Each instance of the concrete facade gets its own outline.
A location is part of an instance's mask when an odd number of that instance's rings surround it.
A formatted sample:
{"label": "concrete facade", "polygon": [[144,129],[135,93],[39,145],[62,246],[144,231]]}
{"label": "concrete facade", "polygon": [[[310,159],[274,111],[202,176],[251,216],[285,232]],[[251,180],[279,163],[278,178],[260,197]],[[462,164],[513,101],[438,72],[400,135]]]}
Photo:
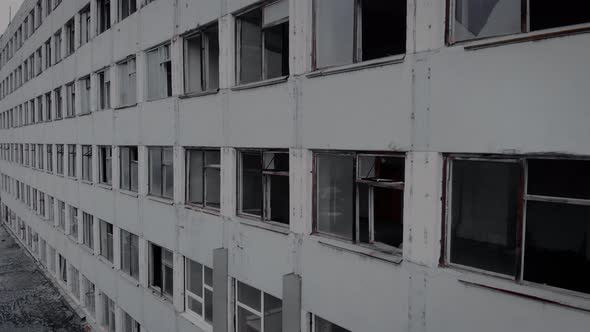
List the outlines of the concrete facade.
{"label": "concrete facade", "polygon": [[[115,301],[117,331],[122,331],[125,312],[141,325],[141,331],[235,331],[235,279],[284,301],[283,325],[287,331],[311,331],[311,316],[317,315],[350,331],[484,331],[587,331],[590,324],[590,296],[552,289],[441,265],[444,216],[445,153],[590,156],[590,142],[589,82],[590,34],[580,33],[511,42],[511,36],[493,39],[502,43],[490,46],[484,41],[454,45],[445,44],[446,7],[444,1],[407,0],[406,53],[402,56],[326,70],[313,70],[313,0],[289,0],[289,77],[256,86],[236,86],[236,13],[259,2],[252,0],[157,0],[147,3],[137,0],[137,11],[119,22],[117,1],[111,0],[111,28],[100,34],[92,28],[89,42],[81,46],[76,28],[76,51],[0,100],[0,111],[8,110],[91,74],[90,114],[0,130],[0,143],[53,145],[52,173],[1,160],[0,171],[11,180],[1,196],[2,203],[96,286],[96,314],[86,316],[93,329],[102,330],[102,294]],[[314,231],[314,151],[396,152],[405,156],[403,248],[399,254],[384,254],[374,249],[322,236]],[[237,183],[239,148],[289,149],[289,228],[249,219],[238,214]],[[219,25],[219,92],[197,96],[184,95],[183,45],[185,33],[217,20]],[[217,214],[186,206],[186,146],[221,148],[221,206]],[[36,51],[73,17],[79,27],[79,11],[90,3],[92,27],[96,26],[97,0],[63,0],[0,71],[2,81]],[[185,257],[213,269],[213,320],[211,324],[185,313]],[[137,103],[127,108],[117,104],[118,80],[111,74],[111,108],[98,111],[97,70],[112,68],[131,54],[137,58]],[[147,102],[147,50],[169,41],[172,67],[172,96]],[[148,146],[173,146],[174,193],[169,201],[149,196]],[[171,250],[174,258],[174,295],[170,300],[150,289],[149,242]],[[57,226],[57,199],[78,208],[78,223],[82,226],[82,211],[94,216],[94,250],[84,247],[81,231],[75,240]],[[16,180],[55,198],[55,222],[51,223],[14,196]],[[121,271],[120,246],[121,228],[139,236],[139,277],[137,281]],[[138,191],[134,194],[120,188],[120,146],[138,146]],[[77,177],[55,175],[57,144],[77,144]],[[98,219],[114,224],[114,262],[109,262],[99,253]],[[112,187],[99,184],[98,146],[112,146]],[[0,40],[1,50],[38,1],[26,0]],[[93,181],[81,180],[81,145],[93,145]],[[66,231],[70,219],[66,208]]]}

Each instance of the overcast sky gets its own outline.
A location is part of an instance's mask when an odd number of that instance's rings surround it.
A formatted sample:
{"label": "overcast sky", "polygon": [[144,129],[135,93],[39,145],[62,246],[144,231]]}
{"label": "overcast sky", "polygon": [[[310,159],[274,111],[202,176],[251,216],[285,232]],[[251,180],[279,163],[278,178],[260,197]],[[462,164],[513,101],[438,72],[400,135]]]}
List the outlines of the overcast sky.
{"label": "overcast sky", "polygon": [[14,17],[15,14],[23,1],[24,0],[0,0],[0,34],[2,34],[6,28],[9,22],[9,8],[12,7],[12,16]]}

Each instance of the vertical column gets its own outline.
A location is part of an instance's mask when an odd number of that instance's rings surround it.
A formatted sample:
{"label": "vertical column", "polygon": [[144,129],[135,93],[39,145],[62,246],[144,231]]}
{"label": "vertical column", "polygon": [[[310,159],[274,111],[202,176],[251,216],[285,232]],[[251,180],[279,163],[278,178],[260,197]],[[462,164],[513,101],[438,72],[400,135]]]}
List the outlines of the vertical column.
{"label": "vertical column", "polygon": [[79,12],[75,14],[74,19],[74,41],[75,49],[77,49],[81,46],[80,39],[81,33],[80,14]]}
{"label": "vertical column", "polygon": [[290,71],[291,75],[298,75],[306,72],[311,66],[311,44],[309,41],[313,40],[312,32],[313,22],[313,17],[312,12],[313,4],[313,0],[298,0],[294,1],[289,1],[290,5],[289,29]]}
{"label": "vertical column", "polygon": [[229,14],[219,18],[219,35],[220,59],[219,63],[220,77],[220,81],[219,83],[220,89],[226,89],[234,85],[235,81],[235,20],[233,16]]}
{"label": "vertical column", "polygon": [[221,162],[222,166],[221,175],[221,215],[228,218],[235,216],[237,207],[236,200],[236,186],[237,176],[236,172],[237,158],[237,151],[233,148],[223,147],[225,148],[221,148]]}
{"label": "vertical column", "polygon": [[406,157],[405,172],[404,211],[403,217],[404,223],[404,238],[403,255],[404,259],[426,266],[437,266],[439,261],[440,253],[441,219],[442,209],[441,199],[442,195],[442,174],[443,158],[441,154],[436,152],[408,152]]}
{"label": "vertical column", "polygon": [[139,236],[138,246],[139,246],[138,250],[139,258],[139,281],[141,285],[145,288],[149,288],[149,273],[148,269],[149,263],[149,243],[143,238]]}
{"label": "vertical column", "polygon": [[301,332],[301,277],[295,274],[288,274],[283,276],[283,297],[282,326],[282,332]]}
{"label": "vertical column", "polygon": [[93,249],[94,255],[98,256],[100,253],[100,219],[96,216],[94,216],[93,219],[93,244]]}
{"label": "vertical column", "polygon": [[[76,157],[74,163],[75,174],[75,178],[79,180],[82,179],[81,172],[82,174],[81,168],[82,170],[82,145],[78,144],[75,145]],[[75,99],[79,100],[79,97]]]}
{"label": "vertical column", "polygon": [[145,52],[139,52],[136,56],[136,103],[138,104],[146,100],[145,96],[146,92],[145,88],[146,84],[144,84],[146,77],[147,69],[147,65],[145,57]]}
{"label": "vertical column", "polygon": [[174,266],[173,283],[174,286],[173,291],[173,302],[174,306],[178,312],[184,312],[184,270],[185,272],[184,263],[184,259],[182,255],[175,251],[173,254],[173,262]]}
{"label": "vertical column", "polygon": [[120,151],[119,146],[113,146],[112,149],[112,160],[111,158],[112,177],[111,182],[112,180],[112,188],[115,189],[119,189],[120,185]]}
{"label": "vertical column", "polygon": [[91,162],[93,171],[92,174],[92,182],[95,183],[99,183],[100,175],[100,151],[99,146],[93,144],[92,149],[92,155],[93,157]]}
{"label": "vertical column", "polygon": [[310,221],[313,211],[313,199],[311,194],[313,190],[313,152],[305,149],[290,149],[290,155],[289,168],[290,172],[289,176],[290,186],[290,205],[291,209],[290,222],[290,228],[292,232],[300,234],[310,234],[312,230],[312,226]]}
{"label": "vertical column", "polygon": [[121,254],[120,228],[115,226],[113,226],[113,265],[115,269],[120,270],[121,268],[121,261],[120,256],[121,258]]}
{"label": "vertical column", "polygon": [[149,175],[148,162],[148,146],[138,146],[138,194],[143,195],[147,195],[148,191],[148,179]]}
{"label": "vertical column", "polygon": [[174,202],[177,204],[183,204],[184,202],[185,184],[184,186],[185,164],[185,151],[183,147],[173,147],[174,156],[173,154],[174,165],[173,169],[174,175]]}
{"label": "vertical column", "polygon": [[213,250],[213,330],[216,332],[228,332],[228,315],[229,313],[228,308],[229,290],[230,288],[228,284],[228,250],[225,248],[219,248]]}
{"label": "vertical column", "polygon": [[111,0],[110,3],[110,25],[111,27],[115,25],[117,23],[118,19],[118,1],[114,0]]}
{"label": "vertical column", "polygon": [[[172,95],[174,96],[183,95],[183,78],[182,61],[183,39],[179,37],[176,37],[172,40],[170,48],[172,65]],[[173,73],[178,73],[176,75]]]}

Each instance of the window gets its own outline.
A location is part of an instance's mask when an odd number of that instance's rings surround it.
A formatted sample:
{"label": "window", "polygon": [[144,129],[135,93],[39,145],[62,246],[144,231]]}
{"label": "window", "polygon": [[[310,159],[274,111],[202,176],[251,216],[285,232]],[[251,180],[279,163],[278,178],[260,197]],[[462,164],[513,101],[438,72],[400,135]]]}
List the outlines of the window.
{"label": "window", "polygon": [[63,175],[64,173],[64,145],[62,144],[58,144],[56,148],[57,150],[57,165],[56,170],[57,174]]}
{"label": "window", "polygon": [[62,118],[63,107],[62,90],[61,88],[58,88],[54,90],[55,94],[55,119],[58,120]]}
{"label": "window", "polygon": [[92,182],[92,146],[88,145],[83,145],[82,148],[82,180]]}
{"label": "window", "polygon": [[52,119],[52,101],[51,94],[50,92],[45,94],[45,107],[46,115],[45,117],[46,121],[51,121]]}
{"label": "window", "polygon": [[66,115],[67,117],[71,117],[75,116],[76,112],[75,107],[75,94],[76,96],[75,86],[74,82],[71,83],[67,85],[66,86]]}
{"label": "window", "polygon": [[95,285],[89,280],[84,276],[82,274],[82,281],[84,292],[84,305],[89,313],[93,316],[95,315]]}
{"label": "window", "polygon": [[115,321],[115,305],[114,301],[109,298],[106,294],[102,293],[101,295],[103,307],[102,322],[102,326],[109,332],[115,332],[116,328]]}
{"label": "window", "polygon": [[289,75],[289,7],[288,0],[281,0],[266,6],[254,9],[238,17],[237,22],[238,76],[238,83],[243,84]]}
{"label": "window", "polygon": [[138,147],[128,146],[126,147],[120,147],[121,179],[121,189],[137,192],[138,190]]}
{"label": "window", "polygon": [[43,265],[46,265],[47,263],[47,259],[46,244],[45,240],[41,238],[39,248],[40,246],[40,259]]}
{"label": "window", "polygon": [[43,70],[42,52],[42,48],[40,47],[39,47],[36,52],[35,55],[35,75],[37,76],[41,74]]}
{"label": "window", "polygon": [[253,216],[266,221],[272,221],[287,225],[289,224],[289,152],[279,151],[245,150],[240,152],[239,214]]}
{"label": "window", "polygon": [[50,68],[52,64],[51,57],[52,52],[51,51],[51,39],[48,39],[45,43],[45,68]]}
{"label": "window", "polygon": [[121,241],[121,270],[137,280],[139,279],[139,240],[138,236],[134,234],[121,229],[120,231]]}
{"label": "window", "polygon": [[36,10],[38,14],[37,19],[36,26],[39,27],[42,23],[43,16],[42,5],[42,0],[39,0],[36,5]]}
{"label": "window", "polygon": [[29,165],[33,168],[35,168],[37,167],[36,158],[37,154],[36,149],[36,144],[30,144],[31,161],[31,165]]}
{"label": "window", "polygon": [[140,324],[136,321],[128,314],[125,312],[123,312],[123,332],[140,332],[141,330]]}
{"label": "window", "polygon": [[38,26],[36,21],[35,10],[36,9],[34,9],[30,11],[30,18],[31,30],[31,34],[35,31]]}
{"label": "window", "polygon": [[48,263],[50,271],[54,273],[54,275],[57,271],[56,270],[56,252],[54,248],[48,245],[48,253],[49,251]]}
{"label": "window", "polygon": [[57,63],[62,60],[61,59],[62,39],[62,33],[60,28],[54,35],[54,54],[55,62],[53,63]]}
{"label": "window", "polygon": [[318,316],[314,315],[312,321],[313,327],[312,331],[315,332],[350,332],[350,331],[332,323]]}
{"label": "window", "polygon": [[71,177],[75,178],[76,176],[76,157],[77,153],[76,149],[76,145],[72,144],[68,144],[68,176]]}
{"label": "window", "polygon": [[316,204],[316,232],[362,244],[370,244],[383,251],[392,252],[397,248],[401,249],[403,237],[403,199],[405,159],[401,156],[346,153],[317,153],[315,158],[316,186],[315,196]]}
{"label": "window", "polygon": [[73,206],[69,206],[70,231],[69,234],[72,237],[77,240],[78,238],[78,210],[77,208]]}
{"label": "window", "polygon": [[79,80],[80,94],[80,103],[81,105],[80,114],[86,114],[90,113],[90,98],[91,84],[90,75]]}
{"label": "window", "polygon": [[37,122],[36,118],[36,114],[37,114],[35,110],[35,100],[32,100],[28,103],[30,103],[30,117],[31,121],[30,124],[33,124]]}
{"label": "window", "polygon": [[[51,172],[53,171],[53,152],[52,145],[48,144],[47,147],[47,170]],[[57,173],[59,174],[63,174],[63,146],[62,144],[61,151],[61,168],[59,166],[60,162],[59,163],[60,157],[60,155],[58,151],[57,157],[58,170]],[[58,150],[59,150],[59,144],[58,146]],[[60,170],[60,168],[61,169],[61,173]]]}
{"label": "window", "polygon": [[43,122],[44,120],[44,116],[45,114],[43,110],[43,96],[39,96],[38,98],[37,96],[37,118],[38,122]]}
{"label": "window", "polygon": [[32,207],[33,211],[37,212],[37,189],[32,188]]}
{"label": "window", "polygon": [[54,199],[53,197],[48,195],[47,197],[48,199],[48,221],[52,222],[54,219]]}
{"label": "window", "polygon": [[282,300],[239,281],[235,280],[235,298],[236,332],[261,331],[282,331]]}
{"label": "window", "polygon": [[80,284],[79,273],[77,269],[72,265],[69,266],[70,270],[70,277],[71,291],[75,298],[79,300],[80,300]]}
{"label": "window", "polygon": [[62,201],[58,200],[58,226],[61,230],[65,232],[65,203]]}
{"label": "window", "polygon": [[45,0],[46,6],[45,4],[46,12],[46,16],[49,16],[51,13],[53,8],[52,4],[52,0]]}
{"label": "window", "polygon": [[99,229],[100,235],[100,255],[104,257],[112,263],[113,261],[113,225],[105,221],[99,219],[100,231]]}
{"label": "window", "polygon": [[120,106],[127,106],[131,105],[136,104],[137,100],[136,95],[136,60],[134,56],[118,64],[119,79],[120,83],[119,96],[119,100]]}
{"label": "window", "polygon": [[173,199],[173,151],[172,147],[149,147],[149,194],[151,195]]}
{"label": "window", "polygon": [[405,53],[406,43],[406,10],[407,5],[406,1],[373,0],[314,0],[315,36],[315,68],[322,68],[349,64],[391,56]]}
{"label": "window", "polygon": [[221,170],[220,153],[220,149],[187,149],[186,165],[187,173],[187,203],[215,209],[220,209],[220,174]]}
{"label": "window", "polygon": [[587,280],[590,276],[590,253],[588,249],[590,204],[590,191],[589,160],[555,159],[542,159],[518,157],[507,159],[455,156],[450,157],[449,206],[447,213],[448,240],[447,245],[447,263],[506,276],[520,283],[531,282],[588,294],[590,290]]}
{"label": "window", "polygon": [[186,38],[185,43],[185,67],[184,71],[185,75],[185,93],[191,93],[215,90],[219,88],[219,35],[218,26],[214,25]]}
{"label": "window", "polygon": [[493,1],[487,0],[455,0],[450,4],[453,6],[450,12],[454,17],[451,23],[451,29],[452,33],[450,41],[455,42],[480,39],[489,37],[529,32],[552,28],[563,27],[579,24],[590,23],[589,5],[585,2],[577,2],[567,6],[556,6],[550,1],[529,1],[525,2],[513,0],[497,0]]}
{"label": "window", "polygon": [[44,219],[45,215],[45,194],[41,192],[39,192],[39,213]]}
{"label": "window", "polygon": [[119,10],[118,9],[119,15],[119,21],[123,20],[124,19],[135,12],[136,10],[136,0],[118,0]]}
{"label": "window", "polygon": [[79,15],[80,23],[79,21],[80,27],[80,46],[81,46],[87,43],[90,39],[90,6],[86,6],[85,8],[80,11],[80,17]]}
{"label": "window", "polygon": [[149,278],[150,286],[156,289],[163,296],[171,298],[173,297],[173,252],[152,243],[150,245],[150,261]]}
{"label": "window", "polygon": [[38,144],[37,147],[37,165],[39,170],[43,170],[44,166],[43,153],[43,146],[42,144]]}
{"label": "window", "polygon": [[65,283],[67,283],[67,262],[65,258],[60,254],[58,254],[59,256],[59,263],[60,279]]}
{"label": "window", "polygon": [[83,217],[83,244],[91,249],[95,248],[94,247],[93,245],[94,241],[93,236],[94,232],[93,227],[93,216],[85,212],[82,213]]}
{"label": "window", "polygon": [[103,184],[111,185],[112,181],[112,148],[109,146],[99,146],[99,155],[100,159],[99,164],[100,169],[99,170],[99,182]]}
{"label": "window", "polygon": [[213,315],[213,295],[212,270],[205,266],[189,259],[185,257],[185,310],[190,313],[196,315],[211,324]]}
{"label": "window", "polygon": [[98,35],[110,28],[110,0],[97,0],[97,8],[98,12],[97,19],[97,27]]}
{"label": "window", "polygon": [[104,110],[110,108],[110,75],[108,67],[102,71],[97,73],[99,86],[98,87],[98,106],[99,110]]}
{"label": "window", "polygon": [[170,43],[151,50],[147,52],[147,100],[154,100],[168,97],[172,95],[171,75]]}

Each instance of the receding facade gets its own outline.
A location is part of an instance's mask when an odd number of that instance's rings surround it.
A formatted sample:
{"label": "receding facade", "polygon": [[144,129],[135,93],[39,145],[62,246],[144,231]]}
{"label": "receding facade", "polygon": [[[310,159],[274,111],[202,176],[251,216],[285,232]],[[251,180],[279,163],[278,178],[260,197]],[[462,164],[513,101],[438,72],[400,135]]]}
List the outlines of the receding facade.
{"label": "receding facade", "polygon": [[331,332],[400,331],[587,331],[590,324],[590,118],[590,47],[590,16],[587,4],[562,5],[547,1],[295,0],[25,0],[0,40],[0,205],[2,222],[39,263],[43,270],[64,292],[94,331],[197,331],[208,332],[281,331]]}

